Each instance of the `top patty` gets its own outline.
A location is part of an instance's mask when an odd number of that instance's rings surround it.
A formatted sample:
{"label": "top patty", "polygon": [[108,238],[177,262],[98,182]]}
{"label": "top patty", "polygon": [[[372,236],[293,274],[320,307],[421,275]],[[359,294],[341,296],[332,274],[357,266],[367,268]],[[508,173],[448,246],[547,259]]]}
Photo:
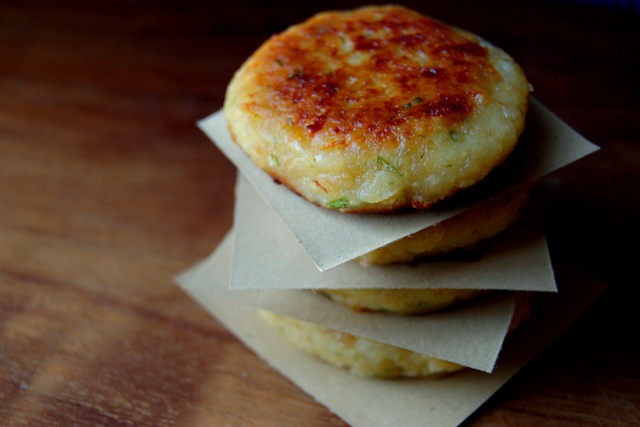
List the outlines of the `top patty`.
{"label": "top patty", "polygon": [[406,207],[424,208],[480,180],[509,155],[523,129],[528,102],[529,85],[519,66],[503,51],[467,32],[452,28],[398,6],[364,8],[349,12],[322,13],[269,39],[240,68],[229,85],[225,102],[225,114],[233,137],[255,163],[276,179],[315,204],[347,212],[384,212]]}

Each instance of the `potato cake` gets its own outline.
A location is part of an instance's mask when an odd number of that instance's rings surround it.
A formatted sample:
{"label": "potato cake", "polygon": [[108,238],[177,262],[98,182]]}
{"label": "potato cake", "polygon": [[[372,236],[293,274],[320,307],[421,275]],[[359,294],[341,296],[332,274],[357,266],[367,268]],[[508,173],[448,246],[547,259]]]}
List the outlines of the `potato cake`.
{"label": "potato cake", "polygon": [[237,71],[227,90],[224,111],[232,136],[254,162],[274,178],[316,205],[345,212],[387,212],[410,207],[423,209],[481,180],[510,154],[523,130],[530,87],[520,67],[506,53],[471,33],[451,27],[399,6],[379,6],[344,12],[325,12],[270,38]]}

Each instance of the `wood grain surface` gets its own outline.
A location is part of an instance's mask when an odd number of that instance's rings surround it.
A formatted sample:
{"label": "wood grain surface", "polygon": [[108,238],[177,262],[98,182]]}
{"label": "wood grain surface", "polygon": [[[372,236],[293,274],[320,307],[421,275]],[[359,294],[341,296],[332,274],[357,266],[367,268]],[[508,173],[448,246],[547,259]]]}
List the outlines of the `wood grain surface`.
{"label": "wood grain surface", "polygon": [[[221,107],[227,82],[236,68],[265,38],[321,10],[359,6],[358,2],[266,2],[64,0],[58,1],[0,1],[0,426],[345,426],[340,420],[258,358],[173,284],[172,276],[211,252],[232,224],[234,168],[195,126],[195,122]],[[540,0],[471,2],[409,2],[404,4],[441,20],[474,31],[511,53],[524,69],[535,88],[536,97],[603,150],[555,174],[561,184],[547,224],[551,254],[609,282],[608,289],[588,312],[464,424],[470,426],[640,426],[640,347],[635,289],[639,284],[637,272],[640,200],[640,75],[634,63],[640,56],[640,14]]]}

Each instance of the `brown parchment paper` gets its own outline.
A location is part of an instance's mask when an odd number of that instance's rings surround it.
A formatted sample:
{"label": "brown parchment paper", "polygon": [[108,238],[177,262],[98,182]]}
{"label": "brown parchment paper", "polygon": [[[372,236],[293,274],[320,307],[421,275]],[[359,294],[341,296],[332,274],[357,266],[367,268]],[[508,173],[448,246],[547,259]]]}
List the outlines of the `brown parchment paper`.
{"label": "brown parchment paper", "polygon": [[275,368],[329,409],[354,427],[394,427],[400,425],[407,427],[455,427],[465,420],[537,353],[547,345],[565,328],[587,310],[605,285],[577,269],[564,265],[557,268],[560,293],[535,293],[532,305],[532,317],[524,322],[506,341],[497,369],[491,374],[470,370],[439,379],[381,380],[360,378],[298,351],[282,340],[275,330],[260,321],[253,308],[223,299],[212,298],[207,287],[185,287],[186,291],[207,310],[222,322],[247,345]]}
{"label": "brown parchment paper", "polygon": [[319,269],[325,271],[363,254],[455,215],[480,202],[543,176],[599,149],[579,135],[536,100],[532,98],[526,129],[513,153],[503,167],[493,173],[479,184],[454,197],[455,202],[446,202],[427,212],[417,212],[390,215],[372,214],[344,214],[315,206],[296,196],[284,186],[275,184],[267,174],[252,163],[240,148],[231,140],[222,111],[218,112],[198,122],[199,126],[252,183],[291,231]]}
{"label": "brown parchment paper", "polygon": [[254,307],[260,308],[341,331],[383,342],[487,372],[493,370],[511,321],[514,310],[514,293],[500,294],[486,297],[454,309],[422,316],[400,316],[384,313],[359,313],[334,302],[317,293],[299,290],[271,290],[237,291],[228,289],[234,232],[230,232],[209,258],[176,278],[180,285],[191,293],[198,294],[201,301],[206,304],[213,303],[215,299],[223,298]]}
{"label": "brown parchment paper", "polygon": [[238,173],[234,227],[236,231],[231,284],[230,289],[311,289],[334,288],[427,288],[488,289],[532,291],[557,291],[542,225],[542,209],[549,190],[539,185],[534,192],[527,214],[515,228],[505,235],[499,236],[482,257],[474,261],[444,260],[386,266],[376,266],[364,267],[354,262],[348,262],[323,273],[318,271],[305,252],[274,211],[270,209],[247,179]]}

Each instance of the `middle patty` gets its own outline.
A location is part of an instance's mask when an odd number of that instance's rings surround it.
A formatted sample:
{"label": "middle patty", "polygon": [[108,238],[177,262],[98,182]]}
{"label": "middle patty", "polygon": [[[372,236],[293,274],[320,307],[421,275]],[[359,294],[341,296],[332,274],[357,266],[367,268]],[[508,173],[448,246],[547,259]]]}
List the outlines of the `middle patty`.
{"label": "middle patty", "polygon": [[[528,185],[504,194],[464,212],[456,216],[359,257],[356,261],[364,265],[379,265],[411,261],[415,259],[444,254],[449,252],[470,249],[480,242],[491,238],[504,231],[520,218],[528,201],[532,186]],[[418,314],[439,310],[461,301],[471,300],[486,292],[481,290],[457,289],[348,289],[323,289],[322,292],[336,302],[358,311],[384,311],[400,314]]]}

